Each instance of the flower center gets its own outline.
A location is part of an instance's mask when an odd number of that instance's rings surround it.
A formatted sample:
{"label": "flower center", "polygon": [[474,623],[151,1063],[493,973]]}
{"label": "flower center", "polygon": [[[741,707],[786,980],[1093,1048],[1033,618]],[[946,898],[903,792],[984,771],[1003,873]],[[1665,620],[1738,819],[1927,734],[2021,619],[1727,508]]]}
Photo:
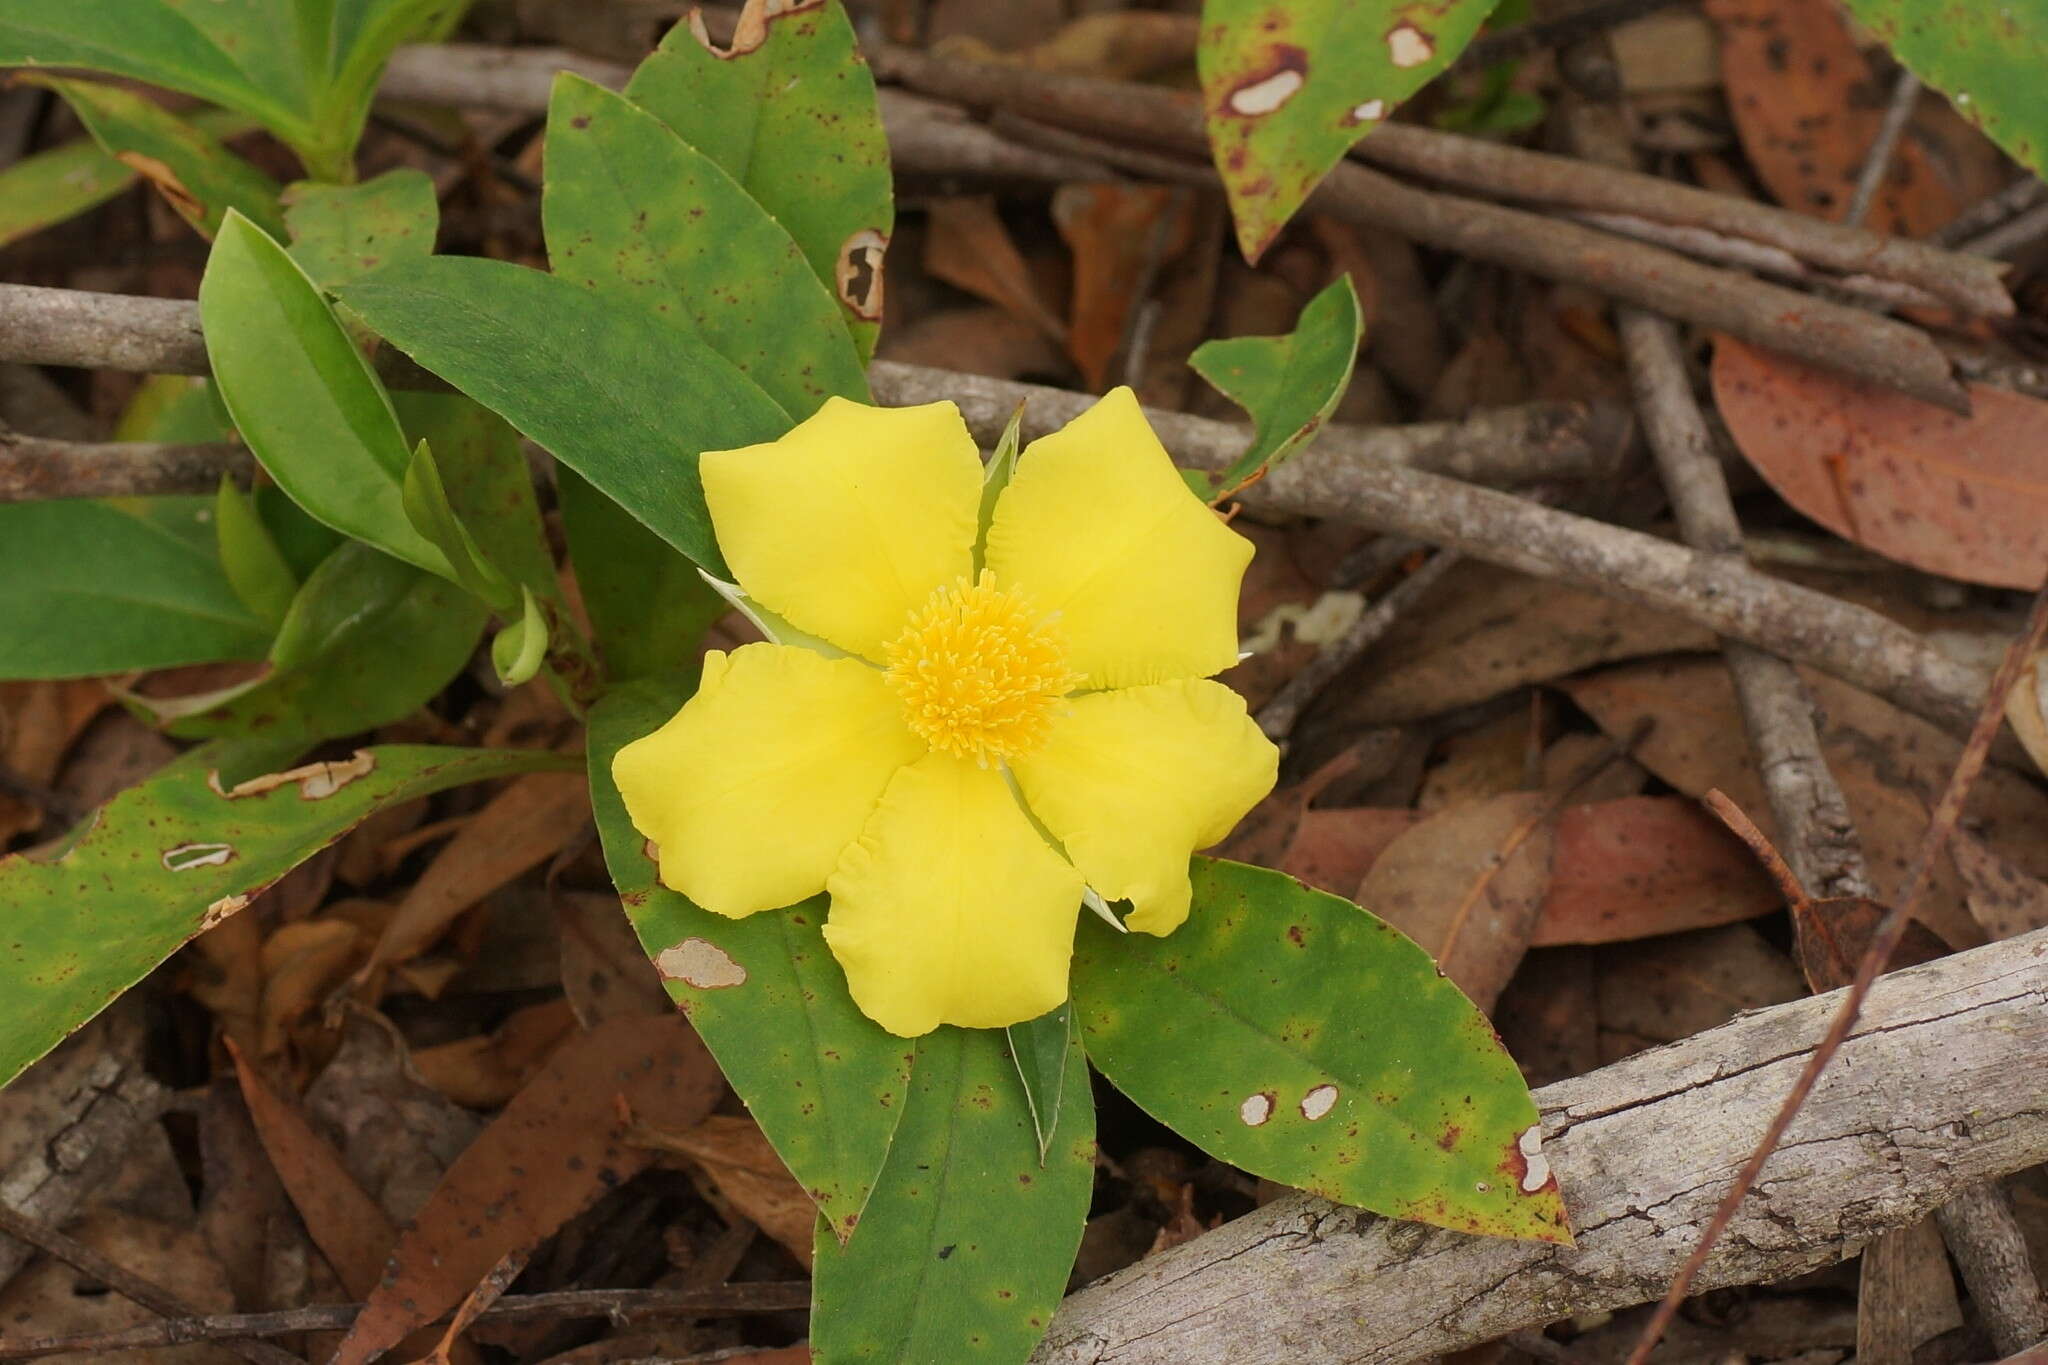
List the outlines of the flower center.
{"label": "flower center", "polygon": [[975,583],[964,579],[936,590],[887,649],[887,681],[902,702],[908,728],[934,748],[983,765],[1025,755],[1042,745],[1061,698],[1083,680],[1068,669],[1060,639],[1022,594],[998,588],[986,570]]}

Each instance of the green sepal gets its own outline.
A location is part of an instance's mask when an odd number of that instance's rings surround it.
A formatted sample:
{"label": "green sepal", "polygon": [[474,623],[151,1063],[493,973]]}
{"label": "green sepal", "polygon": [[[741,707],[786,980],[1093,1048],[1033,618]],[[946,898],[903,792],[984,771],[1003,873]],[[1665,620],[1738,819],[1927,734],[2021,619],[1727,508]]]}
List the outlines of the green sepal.
{"label": "green sepal", "polygon": [[546,616],[532,590],[521,585],[522,606],[519,619],[501,630],[492,642],[492,661],[500,682],[507,687],[519,686],[536,676],[546,655],[549,633]]}
{"label": "green sepal", "polygon": [[252,501],[230,478],[223,476],[214,504],[214,521],[217,547],[223,571],[236,595],[253,614],[274,628],[283,624],[300,583]]}

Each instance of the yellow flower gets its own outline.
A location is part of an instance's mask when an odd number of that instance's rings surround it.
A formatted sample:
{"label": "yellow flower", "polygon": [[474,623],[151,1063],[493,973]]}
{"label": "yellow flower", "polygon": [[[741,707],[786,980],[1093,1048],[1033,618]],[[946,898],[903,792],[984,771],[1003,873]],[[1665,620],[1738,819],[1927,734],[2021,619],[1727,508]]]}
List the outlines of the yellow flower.
{"label": "yellow flower", "polygon": [[721,548],[748,598],[823,647],[764,642],[706,655],[699,692],[663,727],[619,752],[613,774],[636,827],[658,846],[661,881],[710,911],[736,918],[830,892],[825,937],[861,1010],[894,1034],[914,1037],[942,1024],[995,1028],[1039,1016],[1066,999],[1073,932],[1084,894],[1131,902],[1128,928],[1166,935],[1188,916],[1190,852],[1218,841],[1275,782],[1277,755],[1233,692],[1208,678],[1236,661],[1236,598],[1253,547],[1189,494],[1128,388],[1115,390],[1060,431],[1027,446],[977,546],[982,471],[976,446],[953,403],[884,410],[834,399],[777,442],[702,456],[702,483]]}

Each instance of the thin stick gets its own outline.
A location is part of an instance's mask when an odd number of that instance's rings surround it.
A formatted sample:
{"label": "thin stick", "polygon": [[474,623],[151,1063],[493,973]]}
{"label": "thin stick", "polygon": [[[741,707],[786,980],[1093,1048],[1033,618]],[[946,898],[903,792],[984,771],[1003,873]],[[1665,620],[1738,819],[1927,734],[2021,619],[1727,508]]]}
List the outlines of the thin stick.
{"label": "thin stick", "polygon": [[2036,596],[2025,628],[2011,644],[1984,698],[1977,721],[1917,849],[1904,894],[1886,911],[1826,1032],[1766,1130],[1652,1316],[1625,1365],[1644,1365],[1686,1297],[1687,1290],[1825,1069],[1853,1027],[1864,999],[1896,948],[1932,876],[1935,860],[1945,845],[2003,720],[2005,699],[2048,630],[2048,584]]}
{"label": "thin stick", "polygon": [[1899,138],[1920,94],[1921,83],[1911,70],[1902,67],[1898,74],[1883,119],[1861,166],[1851,200],[1841,222],[1850,226],[1861,226],[1889,168]]}
{"label": "thin stick", "polygon": [[[810,1288],[806,1281],[778,1281],[732,1284],[689,1290],[617,1289],[575,1290],[502,1297],[476,1317],[482,1321],[606,1317],[620,1323],[658,1317],[715,1317],[799,1311],[808,1305]],[[321,1305],[256,1314],[188,1315],[126,1329],[68,1337],[48,1337],[0,1343],[0,1360],[21,1360],[68,1352],[107,1352],[183,1344],[199,1341],[268,1337],[311,1331],[335,1331],[347,1329],[364,1307],[361,1303]]]}
{"label": "thin stick", "polygon": [[[0,1204],[0,1231],[31,1244],[166,1319],[188,1319],[198,1316],[197,1310],[166,1288],[112,1261],[69,1236],[25,1216],[6,1204]],[[259,1341],[227,1340],[227,1348],[256,1365],[305,1365],[300,1358],[273,1345]]]}

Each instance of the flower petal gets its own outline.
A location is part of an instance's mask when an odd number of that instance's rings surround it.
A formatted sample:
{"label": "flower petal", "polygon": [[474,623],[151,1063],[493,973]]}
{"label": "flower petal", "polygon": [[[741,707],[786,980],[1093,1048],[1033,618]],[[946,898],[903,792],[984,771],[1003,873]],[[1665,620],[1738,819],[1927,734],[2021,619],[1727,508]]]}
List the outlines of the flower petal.
{"label": "flower petal", "polygon": [[737,917],[795,903],[822,890],[843,849],[856,839],[893,773],[925,750],[901,721],[899,705],[878,671],[853,658],[828,659],[800,648],[759,643],[705,655],[698,693],[661,728],[619,750],[612,773],[635,827],[659,847],[661,881],[711,912]]}
{"label": "flower petal", "polygon": [[1004,586],[1020,589],[1041,609],[1056,613],[1072,667],[1086,676],[1089,688],[1122,687],[1215,674],[1237,661],[1236,611],[1240,584],[1254,549],[1190,493],[1145,418],[1130,388],[1112,390],[1063,429],[1029,444],[995,508],[984,559]]}
{"label": "flower petal", "polygon": [[1132,901],[1127,927],[1162,936],[1186,920],[1190,899],[1188,865],[1191,852],[1219,841],[1275,785],[1278,751],[1249,718],[1244,701],[1224,685],[1206,680],[1183,680],[1071,698],[1069,713],[1056,720],[1044,748],[1012,766],[1032,812],[1057,837],[1090,886],[1108,898]]}
{"label": "flower petal", "polygon": [[824,934],[862,1011],[895,1035],[918,1036],[944,1023],[970,1027],[1004,1027],[1045,1013],[1067,998],[1069,962],[1082,892],[1082,878],[1032,826],[1000,772],[934,751],[894,775],[859,840],[847,848],[828,885],[831,901]]}
{"label": "flower petal", "polygon": [[982,473],[977,447],[952,402],[901,408],[873,408],[835,397],[776,442],[701,455],[701,478],[720,547],[745,593],[799,629],[874,661],[934,589],[971,573]]}

